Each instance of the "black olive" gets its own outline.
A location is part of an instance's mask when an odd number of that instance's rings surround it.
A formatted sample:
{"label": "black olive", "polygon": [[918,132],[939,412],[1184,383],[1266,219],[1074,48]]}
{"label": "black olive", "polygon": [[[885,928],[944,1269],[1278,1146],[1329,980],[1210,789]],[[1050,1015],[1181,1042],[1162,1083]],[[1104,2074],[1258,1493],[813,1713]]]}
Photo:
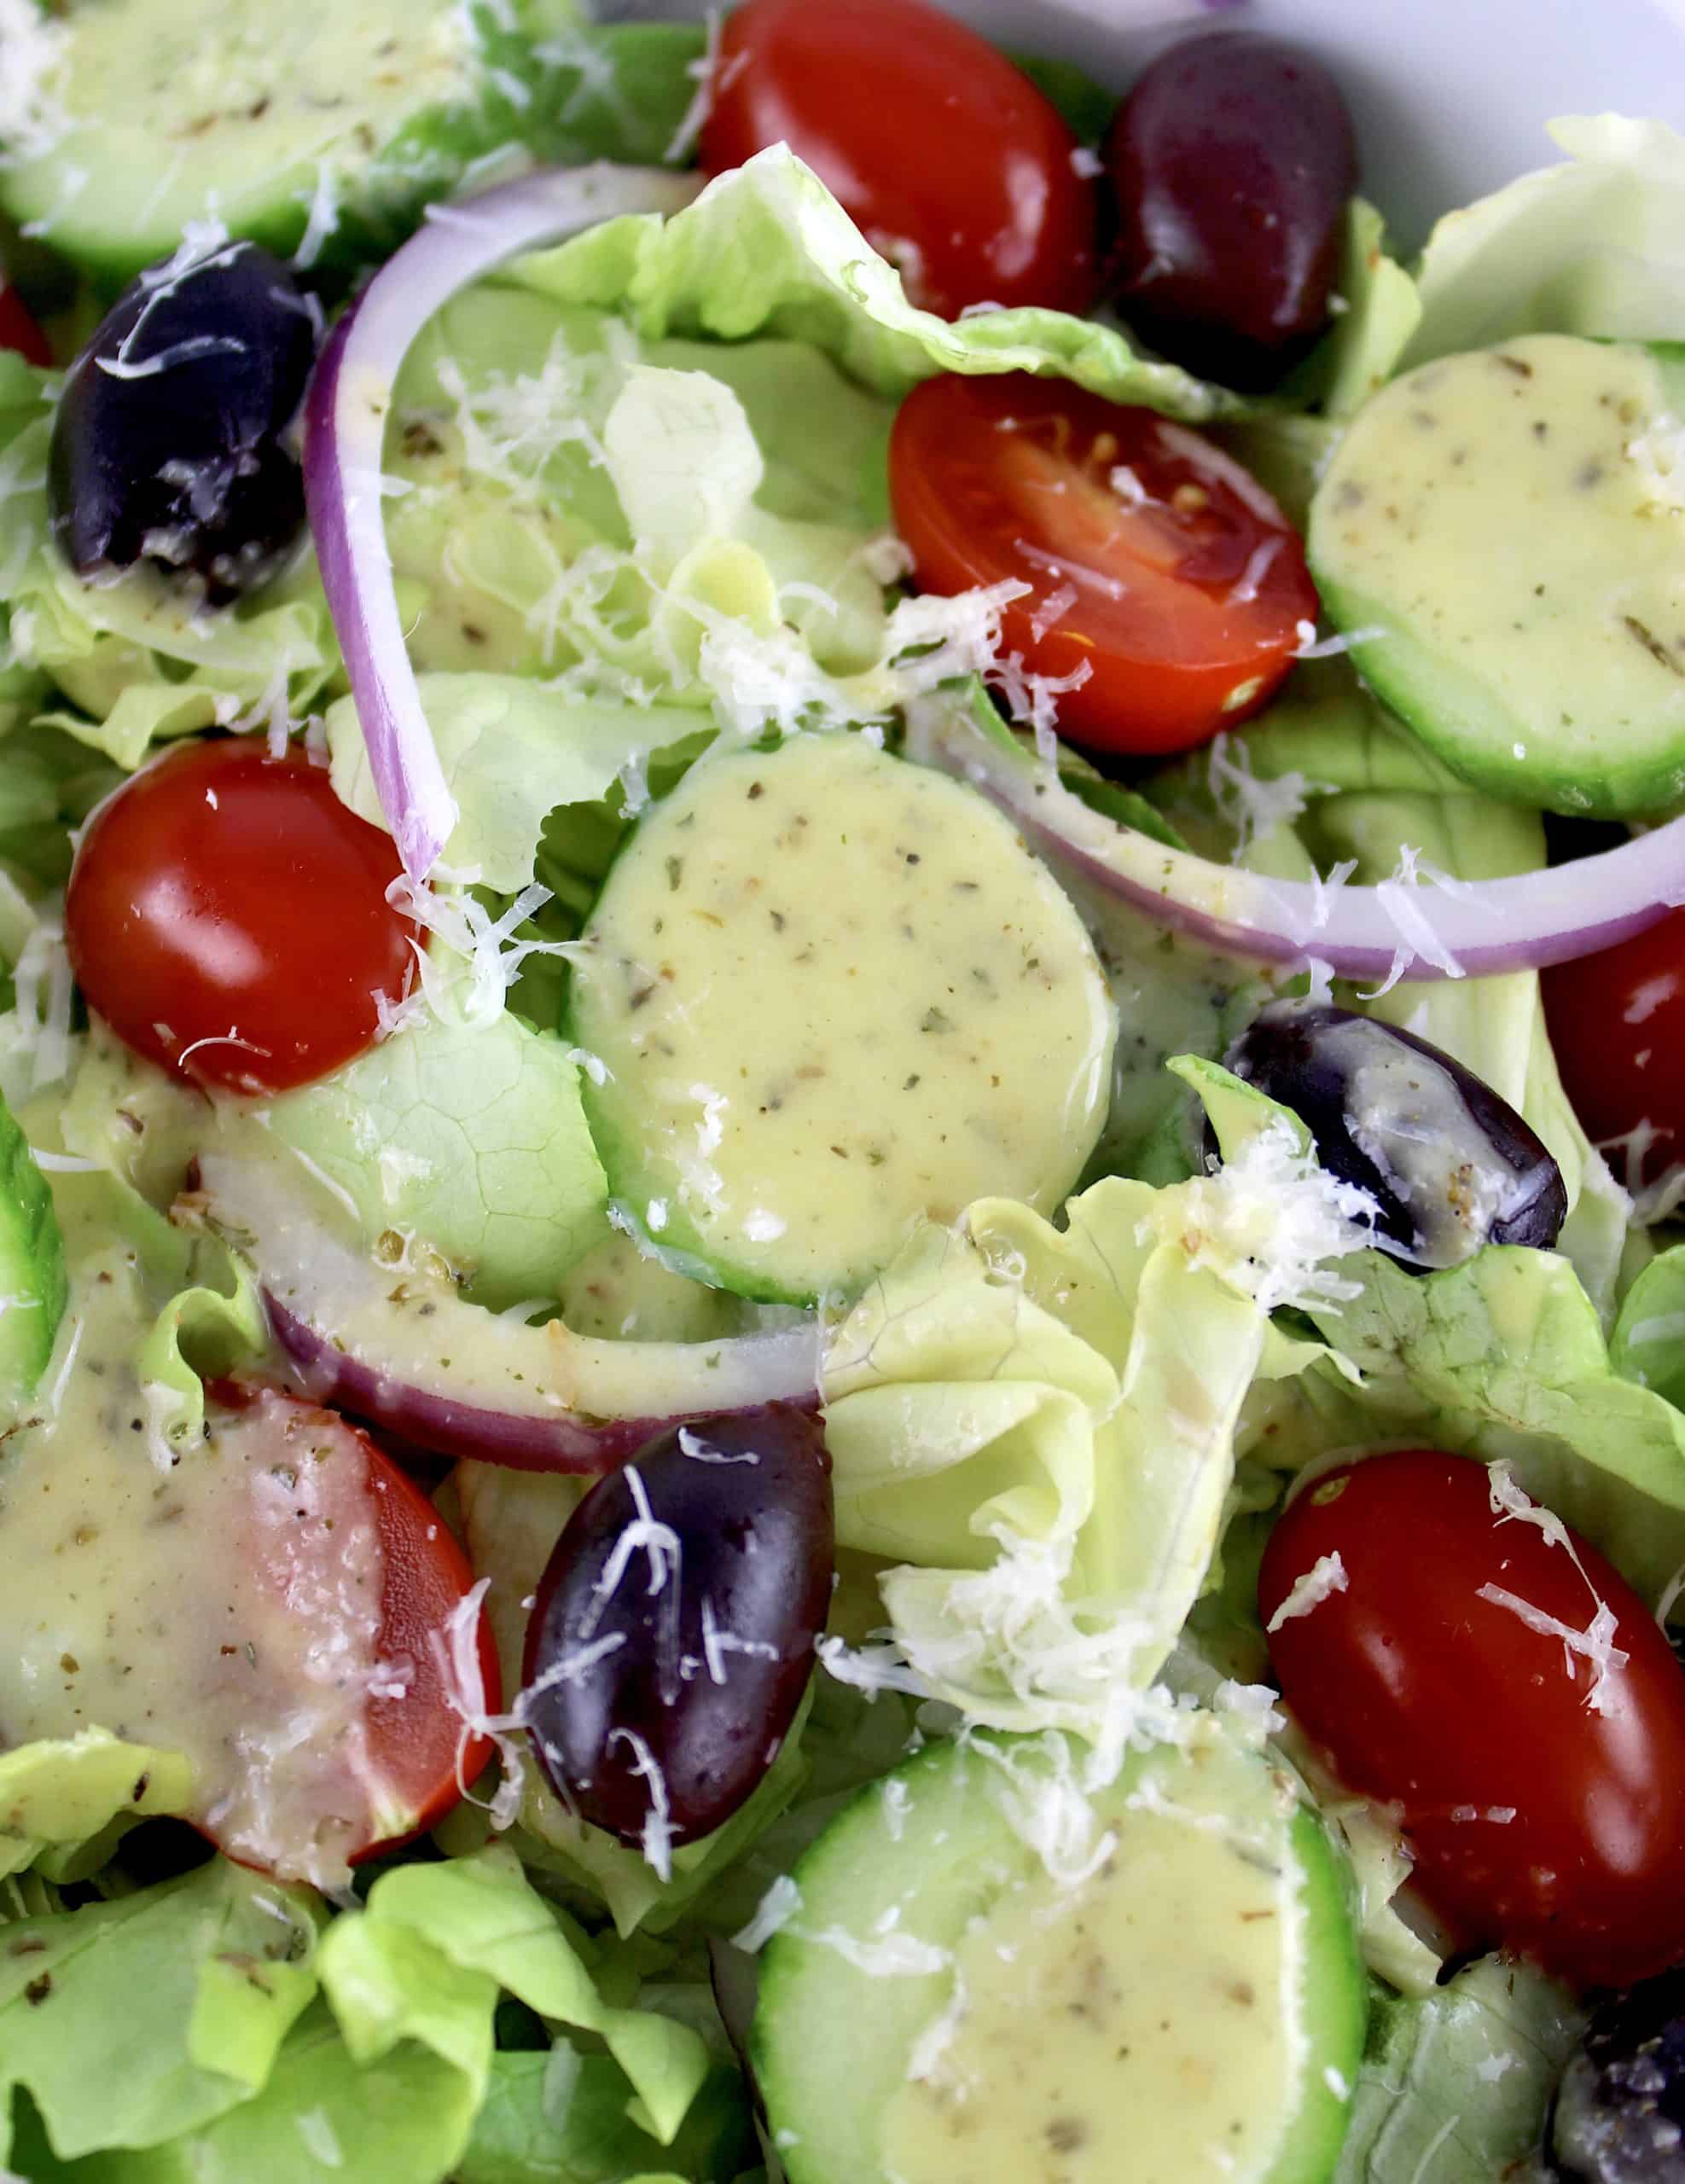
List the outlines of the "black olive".
{"label": "black olive", "polygon": [[299,412],[316,349],[319,316],[276,258],[244,241],[195,251],[186,244],[172,260],[144,271],[119,298],[69,369],[55,420],[49,462],[49,499],[54,536],[73,567],[92,578],[145,561],[167,572],[192,572],[212,603],[222,603],[270,575],[294,540],[304,519],[302,469],[292,429]]}
{"label": "black olive", "polygon": [[590,1490],[566,1525],[538,1587],[526,1641],[521,1708],[539,1763],[560,1796],[588,1821],[648,1850],[656,1838],[681,1843],[712,1832],[744,1802],[776,1758],[814,1668],[814,1644],[829,1610],[834,1562],[834,1522],[829,1460],[819,1420],[793,1404],[775,1403],[666,1432]]}
{"label": "black olive", "polygon": [[1672,1972],[1606,2000],[1594,2013],[1581,2046],[1567,2062],[1557,2092],[1548,2136],[1548,2158],[1554,2174],[1575,2184],[1685,2184],[1685,1972]]}
{"label": "black olive", "polygon": [[1331,1174],[1369,1193],[1378,1204],[1375,1243],[1423,1271],[1457,1263],[1485,1243],[1552,1247],[1568,1210],[1560,1170],[1540,1138],[1506,1101],[1449,1054],[1409,1033],[1332,1005],[1288,1001],[1271,1003],[1260,1012],[1223,1058],[1230,1071],[1299,1115],[1311,1133],[1320,1162]]}

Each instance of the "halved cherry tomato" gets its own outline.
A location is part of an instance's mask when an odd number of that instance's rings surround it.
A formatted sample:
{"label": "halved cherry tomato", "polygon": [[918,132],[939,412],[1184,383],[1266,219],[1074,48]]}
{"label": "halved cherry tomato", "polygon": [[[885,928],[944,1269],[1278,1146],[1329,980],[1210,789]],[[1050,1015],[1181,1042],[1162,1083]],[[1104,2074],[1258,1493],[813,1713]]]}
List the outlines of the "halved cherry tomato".
{"label": "halved cherry tomato", "polygon": [[[1589,1137],[1601,1145],[1629,1139],[1636,1180],[1647,1184],[1685,1159],[1685,910],[1675,910],[1643,932],[1604,951],[1548,968],[1540,974],[1547,1022],[1564,1088]],[[1624,1179],[1628,1168],[1616,1153],[1615,1171]]]}
{"label": "halved cherry tomato", "polygon": [[[336,1414],[280,1390],[244,1383],[216,1381],[206,1391],[214,1403],[241,1415],[281,1464],[339,1462],[358,1467],[363,1504],[374,1521],[380,1562],[380,1617],[375,1647],[379,1663],[403,1688],[401,1696],[369,1694],[363,1703],[363,1722],[369,1762],[378,1781],[380,1806],[387,1815],[404,1815],[404,1824],[349,1850],[349,1862],[363,1862],[438,1823],[491,1760],[492,1747],[485,1737],[470,1731],[451,1701],[438,1643],[475,1582],[468,1557],[421,1489],[375,1447],[367,1434]],[[312,1598],[307,1537],[304,1545],[265,1562],[264,1579],[285,1595],[288,1612],[299,1612],[293,1592]],[[482,1612],[474,1638],[485,1713],[501,1711],[501,1674],[491,1629]],[[288,1764],[284,1745],[277,1766]]]}
{"label": "halved cherry tomato", "polygon": [[921,0],[750,0],[727,16],[700,140],[702,165],[716,174],[781,141],[817,172],[875,248],[898,265],[912,301],[950,318],[968,305],[1041,305],[1080,313],[1091,306],[1097,292],[1097,189],[1072,166],[1078,143],[1055,109],[1014,65],[951,15]]}
{"label": "halved cherry tomato", "polygon": [[[1575,1533],[1554,1544],[1536,1521],[1502,1515],[1484,1465],[1435,1451],[1382,1454],[1328,1471],[1291,1502],[1271,1535],[1261,1568],[1258,1602],[1267,1628],[1323,1558],[1339,1557],[1334,1590],[1315,1586],[1270,1631],[1270,1661],[1283,1698],[1343,1782],[1363,1795],[1396,1805],[1415,1861],[1411,1882],[1461,1946],[1507,1948],[1578,1983],[1624,1984],[1685,1960],[1685,1676],[1647,1606],[1602,1555]],[[1601,1606],[1613,1617],[1605,1651],[1572,1648],[1555,1630],[1588,1633]]]}
{"label": "halved cherry tomato", "polygon": [[1003,614],[1003,649],[1038,677],[1086,678],[1057,699],[1060,732],[1093,749],[1154,755],[1189,748],[1258,710],[1289,671],[1301,622],[1315,623],[1318,604],[1299,537],[1264,491],[1211,442],[1145,410],[1116,405],[1068,384],[1014,375],[934,378],[904,402],[891,438],[891,486],[895,517],[922,589],[946,595],[1016,578],[1031,588]]}
{"label": "halved cherry tomato", "polygon": [[132,1050],[201,1084],[248,1093],[281,1091],[330,1072],[372,1044],[379,1030],[379,998],[401,999],[413,971],[412,924],[388,904],[386,892],[401,869],[392,839],[340,803],[325,770],[296,752],[274,760],[262,741],[247,737],[182,745],[144,769],[100,809],[84,834],[68,887],[66,932],[72,966],[85,997]]}
{"label": "halved cherry tomato", "polygon": [[0,274],[0,349],[15,351],[32,364],[44,369],[53,362],[46,338],[21,300]]}

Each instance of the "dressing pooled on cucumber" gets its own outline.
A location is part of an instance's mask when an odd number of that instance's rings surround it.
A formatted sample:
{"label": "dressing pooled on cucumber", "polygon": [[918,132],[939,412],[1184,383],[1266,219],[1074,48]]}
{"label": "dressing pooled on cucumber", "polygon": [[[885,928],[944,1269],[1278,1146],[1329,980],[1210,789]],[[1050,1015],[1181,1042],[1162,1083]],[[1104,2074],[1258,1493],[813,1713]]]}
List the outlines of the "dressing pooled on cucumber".
{"label": "dressing pooled on cucumber", "polygon": [[176,0],[72,0],[8,64],[38,71],[38,123],[29,142],[0,146],[0,208],[111,288],[173,253],[194,224],[210,223],[306,265],[383,253],[402,239],[427,202],[447,194],[474,160],[518,136],[535,105],[534,42],[572,18],[552,0],[520,0],[517,7],[427,0],[300,0],[280,11],[259,0],[224,0],[210,14]]}
{"label": "dressing pooled on cucumber", "polygon": [[862,1792],[796,1867],[784,1923],[765,1949],[751,2061],[792,2184],[995,2184],[997,2179],[1059,2178],[1060,2184],[1317,2183],[1333,2169],[1362,2051],[1368,2002],[1336,1859],[1293,1786],[1215,1714],[1187,1716],[1184,1742],[1136,1756],[1093,1804],[1089,1842],[1070,1864],[1037,1855],[1075,1802],[1079,1749],[1055,1736],[938,1745]]}
{"label": "dressing pooled on cucumber", "polygon": [[1566,813],[1610,816],[1658,810],[1685,793],[1685,366],[1677,351],[1543,334],[1429,363],[1374,395],[1347,427],[1313,502],[1308,544],[1325,612],[1351,638],[1354,659],[1374,689],[1461,775],[1491,794]]}
{"label": "dressing pooled on cucumber", "polygon": [[857,735],[804,733],[774,751],[737,752],[700,764],[647,817],[608,875],[572,970],[571,1036],[590,1060],[583,1088],[596,1141],[622,1217],[679,1270],[750,1297],[793,1303],[859,1289],[923,1215],[947,1222],[985,1191],[1000,1192],[1050,1213],[1076,1182],[1105,1118],[1116,1018],[1098,960],[1070,900],[999,815],[967,787],[886,754]]}

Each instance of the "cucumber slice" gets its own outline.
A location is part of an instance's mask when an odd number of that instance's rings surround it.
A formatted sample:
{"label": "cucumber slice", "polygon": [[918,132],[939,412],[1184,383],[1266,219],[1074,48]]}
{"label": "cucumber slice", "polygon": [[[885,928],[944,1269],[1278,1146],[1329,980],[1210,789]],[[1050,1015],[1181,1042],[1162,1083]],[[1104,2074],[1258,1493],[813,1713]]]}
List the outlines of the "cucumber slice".
{"label": "cucumber slice", "polygon": [[1427,364],[1384,389],[1352,421],[1315,497],[1309,529],[1310,558],[1328,617],[1354,637],[1353,657],[1366,681],[1459,775],[1495,796],[1564,813],[1615,816],[1662,808],[1685,794],[1685,589],[1680,581],[1685,500],[1685,369],[1676,351],[1541,334]]}
{"label": "cucumber slice", "polygon": [[63,1242],[49,1191],[20,1125],[0,1100],[0,1417],[12,1417],[33,1392],[52,1352],[67,1296]]}
{"label": "cucumber slice", "polygon": [[1003,2178],[1057,2177],[1061,2184],[1322,2184],[1337,2163],[1363,2049],[1368,1995],[1333,1851],[1288,1781],[1211,1716],[1190,1716],[1188,1745],[1136,1756],[1095,1806],[1114,1847],[1084,1879],[1057,1883],[1022,1838],[1026,1816],[1061,1795],[1051,1739],[930,1747],[846,1807],[796,1869],[799,1909],[767,1947],[750,2057],[790,2184],[989,2184]]}
{"label": "cucumber slice", "polygon": [[1072,903],[1002,817],[967,787],[885,754],[860,735],[803,733],[776,749],[704,759],[646,818],[609,872],[571,976],[571,1038],[601,1064],[582,1083],[589,1119],[621,1217],[677,1270],[753,1298],[795,1304],[856,1291],[887,1261],[920,1217],[950,1221],[977,1195],[1000,1193],[1051,1212],[1078,1179],[1103,1123],[1116,1021],[1102,970]]}
{"label": "cucumber slice", "polygon": [[423,204],[448,192],[471,162],[522,134],[541,77],[532,45],[574,18],[554,0],[219,0],[212,9],[182,5],[181,0],[73,0],[55,13],[66,28],[63,67],[50,85],[65,124],[47,150],[0,170],[0,207],[112,288],[175,251],[189,223],[213,221],[282,255],[338,267],[388,253],[415,224]]}

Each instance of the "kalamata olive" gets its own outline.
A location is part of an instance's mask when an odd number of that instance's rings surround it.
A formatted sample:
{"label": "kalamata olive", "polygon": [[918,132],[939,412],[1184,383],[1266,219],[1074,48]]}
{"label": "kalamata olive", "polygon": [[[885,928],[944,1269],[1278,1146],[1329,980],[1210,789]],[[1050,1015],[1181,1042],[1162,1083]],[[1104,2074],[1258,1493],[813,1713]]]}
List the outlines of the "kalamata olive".
{"label": "kalamata olive", "polygon": [[1106,169],[1116,199],[1118,228],[1113,264],[1118,310],[1153,348],[1200,374],[1239,388],[1270,386],[1326,324],[1339,258],[1344,210],[1357,181],[1356,148],[1350,117],[1335,81],[1319,61],[1274,38],[1225,30],[1178,43],[1145,71],[1119,109],[1105,144]]}
{"label": "kalamata olive", "polygon": [[831,1600],[834,1525],[828,1455],[818,1420],[794,1404],[776,1403],[667,1432],[591,1490],[563,1530],[539,1586],[526,1640],[521,1711],[541,1765],[560,1796],[590,1821],[647,1850],[710,1833],[741,1806],[775,1759],[805,1691]]}
{"label": "kalamata olive", "polygon": [[1447,1054],[1409,1033],[1332,1005],[1287,1001],[1270,1003],[1256,1016],[1224,1058],[1229,1069],[1299,1115],[1310,1130],[1323,1168],[1372,1194],[1379,1206],[1375,1242],[1425,1270],[1456,1263],[1487,1243],[1551,1247],[1566,1215],[1566,1195],[1558,1166],[1540,1138],[1506,1101]]}
{"label": "kalamata olive", "polygon": [[299,410],[314,356],[318,319],[283,265],[257,247],[243,241],[198,250],[186,244],[172,260],[144,271],[113,306],[68,372],[55,421],[48,471],[53,534],[73,567],[91,577],[142,562],[198,575],[212,602],[225,601],[267,575],[296,536],[305,514],[299,455],[289,432]]}
{"label": "kalamata olive", "polygon": [[1570,2058],[1559,2086],[1548,2135],[1548,2155],[1553,2173],[1576,2184],[1685,2184],[1685,1972],[1673,1972],[1609,1998],[1594,2013],[1581,2046]]}

